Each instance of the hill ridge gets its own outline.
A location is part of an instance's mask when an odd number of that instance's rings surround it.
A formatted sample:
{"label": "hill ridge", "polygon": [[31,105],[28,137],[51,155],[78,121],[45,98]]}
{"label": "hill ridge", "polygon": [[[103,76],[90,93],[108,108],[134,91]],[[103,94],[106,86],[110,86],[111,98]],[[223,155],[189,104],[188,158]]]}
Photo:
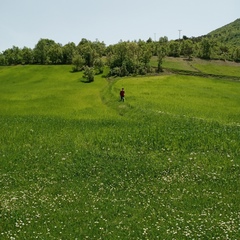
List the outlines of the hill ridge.
{"label": "hill ridge", "polygon": [[239,18],[234,21],[216,29],[208,33],[206,36],[214,37],[216,40],[221,42],[222,43],[229,44],[235,46],[240,46],[240,18]]}

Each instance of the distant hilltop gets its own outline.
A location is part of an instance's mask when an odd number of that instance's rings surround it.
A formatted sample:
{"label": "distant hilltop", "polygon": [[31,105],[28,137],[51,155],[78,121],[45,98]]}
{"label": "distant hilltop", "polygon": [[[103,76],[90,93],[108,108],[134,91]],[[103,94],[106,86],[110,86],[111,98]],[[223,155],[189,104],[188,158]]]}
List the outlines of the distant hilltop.
{"label": "distant hilltop", "polygon": [[235,46],[240,46],[240,18],[228,24],[213,31],[212,31],[205,36],[208,36],[213,37],[218,41],[224,44],[229,44]]}

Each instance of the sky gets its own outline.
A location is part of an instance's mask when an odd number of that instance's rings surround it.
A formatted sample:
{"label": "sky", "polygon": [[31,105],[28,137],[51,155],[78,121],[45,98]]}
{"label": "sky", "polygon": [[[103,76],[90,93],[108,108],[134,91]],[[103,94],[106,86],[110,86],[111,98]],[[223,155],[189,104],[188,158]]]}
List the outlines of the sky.
{"label": "sky", "polygon": [[33,49],[40,39],[45,38],[53,40],[57,43],[64,45],[70,42],[77,44],[84,38],[93,41],[97,40],[103,42],[107,45],[116,44],[120,41],[148,40],[151,36],[152,40],[157,40],[161,37],[167,36],[169,40],[176,39],[184,35],[188,37],[195,37],[204,35],[216,29],[234,21],[240,17],[240,0],[0,0],[0,52],[5,50],[14,46],[21,48],[28,47]]}

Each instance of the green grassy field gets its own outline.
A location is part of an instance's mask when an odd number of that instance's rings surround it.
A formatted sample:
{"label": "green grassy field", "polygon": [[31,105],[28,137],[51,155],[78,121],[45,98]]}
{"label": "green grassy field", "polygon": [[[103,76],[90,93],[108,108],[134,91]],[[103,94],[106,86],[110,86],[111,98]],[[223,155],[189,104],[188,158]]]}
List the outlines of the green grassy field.
{"label": "green grassy field", "polygon": [[[82,83],[82,73],[71,73],[71,66],[17,66],[0,68],[0,199],[0,239],[239,239],[240,213],[239,199],[240,195],[240,156],[239,152],[240,134],[240,82],[221,79],[173,75],[127,78],[107,80],[98,75],[92,84]],[[126,102],[119,102],[119,91],[122,86],[126,91]]]}
{"label": "green grassy field", "polygon": [[[170,70],[185,71],[197,72],[205,74],[210,74],[218,76],[236,77],[240,78],[240,64],[238,63],[231,62],[227,61],[213,60],[206,61],[208,60],[202,60],[197,58],[193,58],[190,62],[184,58],[167,57],[163,59],[163,68]],[[151,60],[151,65],[155,67],[157,67],[157,59],[158,58],[154,57]]]}
{"label": "green grassy field", "polygon": [[240,64],[238,63],[227,62],[221,61],[200,61],[199,59],[194,61],[193,61],[192,65],[200,71],[204,73],[210,74],[221,75],[237,77],[240,77]]}

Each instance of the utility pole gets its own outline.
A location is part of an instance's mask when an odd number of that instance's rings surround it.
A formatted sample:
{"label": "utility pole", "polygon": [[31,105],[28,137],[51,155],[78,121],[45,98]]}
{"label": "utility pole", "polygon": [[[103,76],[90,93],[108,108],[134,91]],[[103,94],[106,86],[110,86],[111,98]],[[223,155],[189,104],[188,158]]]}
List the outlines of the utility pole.
{"label": "utility pole", "polygon": [[179,41],[181,37],[181,31],[183,30],[178,30],[179,32]]}
{"label": "utility pole", "polygon": [[154,40],[156,43],[156,33],[154,33]]}

